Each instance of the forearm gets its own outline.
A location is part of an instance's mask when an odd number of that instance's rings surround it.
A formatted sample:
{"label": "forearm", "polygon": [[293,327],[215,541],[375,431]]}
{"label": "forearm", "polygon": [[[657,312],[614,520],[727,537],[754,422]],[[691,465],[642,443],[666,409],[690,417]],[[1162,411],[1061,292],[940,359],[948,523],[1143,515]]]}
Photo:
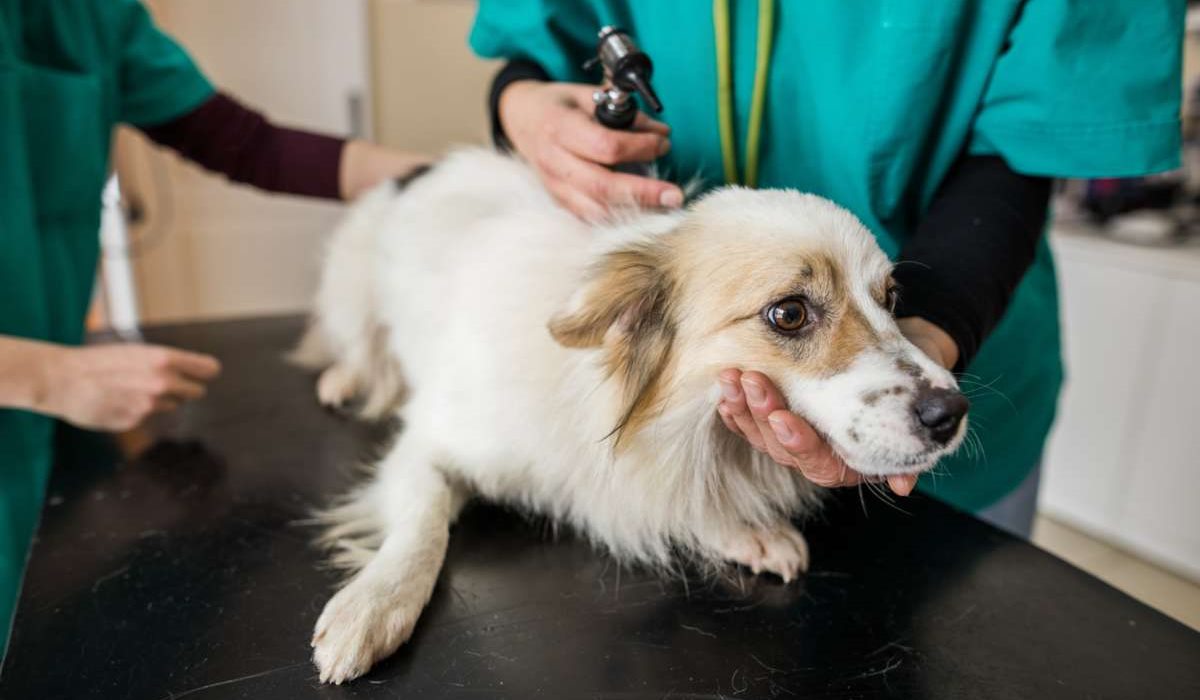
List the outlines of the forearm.
{"label": "forearm", "polygon": [[47,401],[49,367],[62,347],[53,344],[9,336],[0,336],[0,407],[44,412]]}
{"label": "forearm", "polygon": [[962,156],[948,174],[919,226],[902,248],[894,275],[901,288],[897,317],[921,317],[945,331],[957,346],[956,371],[961,371],[972,359],[985,339],[1002,318],[1016,287],[1033,261],[1048,215],[1051,179],[1018,175],[1001,158],[990,156]]}
{"label": "forearm", "polygon": [[331,199],[343,197],[341,169],[345,140],[331,136],[277,126],[260,113],[242,105],[228,96],[219,93],[191,112],[164,124],[143,128],[144,133],[157,143],[177,151],[184,157],[207,169],[224,175],[233,181],[250,185],[267,191]]}

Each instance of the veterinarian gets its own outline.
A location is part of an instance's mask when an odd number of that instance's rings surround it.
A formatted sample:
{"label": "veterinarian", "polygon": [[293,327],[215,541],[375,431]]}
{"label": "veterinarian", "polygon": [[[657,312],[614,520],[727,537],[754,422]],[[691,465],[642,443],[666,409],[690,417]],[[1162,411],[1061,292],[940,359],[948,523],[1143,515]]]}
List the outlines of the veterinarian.
{"label": "veterinarian", "polygon": [[215,358],[180,350],[132,344],[80,348],[98,260],[100,194],[109,165],[110,138],[114,125],[124,122],[205,167],[266,190],[327,198],[350,197],[385,178],[408,172],[420,159],[371,145],[278,127],[224,94],[218,93],[182,49],[154,26],[143,6],[134,0],[0,0],[0,255],[0,640],[5,639],[19,579],[50,469],[55,417],[86,428],[117,430],[131,427],[153,412],[169,410],[204,393],[204,385],[220,371]]}
{"label": "veterinarian", "polygon": [[[883,0],[849,3],[789,3],[772,0],[658,1],[482,0],[469,41],[479,56],[509,60],[492,85],[491,104],[495,139],[529,159],[556,198],[582,217],[602,216],[608,203],[635,200],[647,206],[680,207],[684,195],[676,184],[606,170],[615,163],[656,161],[678,181],[700,174],[704,183],[796,188],[830,198],[858,214],[898,265],[894,274],[902,289],[897,314],[905,334],[936,360],[955,370],[972,401],[973,445],[939,465],[936,478],[921,477],[921,488],[1024,536],[1031,531],[1042,452],[1063,378],[1054,265],[1044,235],[1052,178],[1134,176],[1178,167],[1183,0],[1111,0],[1097,5],[1060,0],[945,1]],[[762,373],[732,369],[722,372],[721,419],[758,448],[824,486],[853,485],[859,481],[803,419],[786,411],[780,393]],[[655,61],[654,84],[665,107],[660,123],[641,114],[632,132],[607,131],[591,120],[591,95],[599,76],[580,68],[595,52],[597,30],[608,24],[626,29]],[[916,478],[890,479],[893,491],[908,494]]]}

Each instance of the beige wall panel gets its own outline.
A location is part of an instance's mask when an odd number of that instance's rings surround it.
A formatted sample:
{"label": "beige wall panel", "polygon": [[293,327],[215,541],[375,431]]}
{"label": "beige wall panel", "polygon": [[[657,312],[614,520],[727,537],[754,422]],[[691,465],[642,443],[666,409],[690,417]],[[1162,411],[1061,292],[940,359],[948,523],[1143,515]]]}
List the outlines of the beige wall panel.
{"label": "beige wall panel", "polygon": [[485,142],[487,138],[486,96],[489,83],[498,65],[477,59],[466,44],[477,3],[470,0],[372,0],[370,4],[371,65],[376,135],[382,143],[396,147],[436,153],[455,143]]}

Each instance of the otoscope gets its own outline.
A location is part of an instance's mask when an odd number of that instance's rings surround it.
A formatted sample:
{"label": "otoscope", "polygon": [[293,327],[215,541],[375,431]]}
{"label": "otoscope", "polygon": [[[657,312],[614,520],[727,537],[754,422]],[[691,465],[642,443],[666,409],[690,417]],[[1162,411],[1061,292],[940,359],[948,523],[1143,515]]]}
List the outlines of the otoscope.
{"label": "otoscope", "polygon": [[599,64],[604,69],[604,85],[593,94],[596,120],[608,128],[626,130],[632,127],[638,111],[637,103],[633,98],[634,93],[640,94],[650,108],[657,113],[662,111],[662,105],[651,85],[653,64],[649,56],[640,49],[627,33],[614,26],[604,26],[598,36],[597,54],[583,65],[584,70],[591,70]]}

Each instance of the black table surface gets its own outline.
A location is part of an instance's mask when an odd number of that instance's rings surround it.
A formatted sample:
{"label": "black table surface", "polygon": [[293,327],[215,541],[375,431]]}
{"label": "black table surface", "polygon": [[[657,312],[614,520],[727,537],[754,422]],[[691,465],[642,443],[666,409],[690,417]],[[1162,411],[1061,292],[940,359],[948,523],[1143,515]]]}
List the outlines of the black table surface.
{"label": "black table surface", "polygon": [[148,450],[124,459],[98,437],[65,430],[0,680],[2,698],[258,698],[977,698],[1200,698],[1200,635],[1050,555],[935,501],[919,497],[902,500],[901,511],[851,490],[836,497],[820,521],[806,524],[814,568],[790,586],[770,577],[711,581],[697,575],[667,579],[619,567],[568,532],[552,536],[546,523],[488,505],[470,505],[456,528],[436,592],[410,643],[363,678],[343,687],[322,686],[308,657],[311,627],[337,580],[310,542],[316,531],[302,520],[351,481],[354,462],[369,458],[393,428],[371,427],[318,408],[311,378],[281,360],[303,325],[297,317],[155,327],[149,339],[217,354],[226,368],[207,398],[150,429]]}

